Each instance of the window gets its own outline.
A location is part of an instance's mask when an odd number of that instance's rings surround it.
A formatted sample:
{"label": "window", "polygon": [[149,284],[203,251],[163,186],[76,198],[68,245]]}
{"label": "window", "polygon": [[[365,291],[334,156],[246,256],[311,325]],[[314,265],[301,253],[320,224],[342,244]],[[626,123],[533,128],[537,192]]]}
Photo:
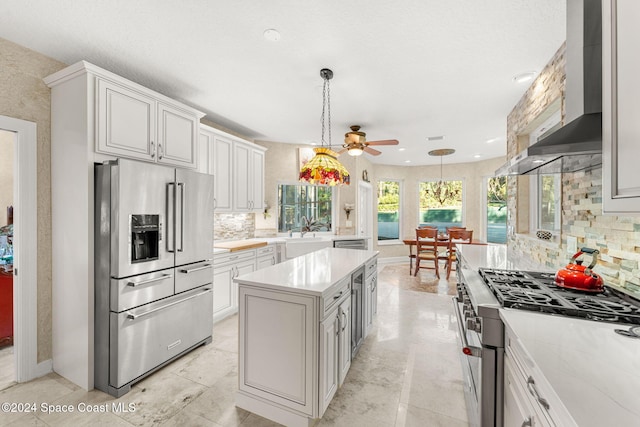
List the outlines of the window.
{"label": "window", "polygon": [[506,243],[507,231],[506,183],[507,181],[506,176],[492,177],[486,179],[486,234],[488,243]]}
{"label": "window", "polygon": [[538,175],[535,180],[535,192],[531,192],[537,196],[534,199],[534,204],[537,208],[534,216],[535,220],[535,229],[541,229],[556,232],[560,231],[560,224],[561,218],[560,214],[561,198],[561,174],[554,174],[550,175]]}
{"label": "window", "polygon": [[285,233],[291,230],[295,231],[299,231],[304,222],[303,217],[307,218],[311,223],[312,231],[324,231],[329,232],[332,230],[333,208],[333,187],[316,185],[280,184],[278,187],[278,232]]}
{"label": "window", "polygon": [[[561,174],[540,174],[531,178],[530,191],[530,227],[532,232],[541,229],[556,232],[560,231],[561,213]],[[529,144],[532,145],[551,131],[557,128],[561,123],[561,112],[558,110],[552,114],[539,126],[529,134]]]}
{"label": "window", "polygon": [[463,225],[462,216],[462,180],[452,180],[450,181],[428,181],[419,183],[419,216],[418,221],[420,226],[426,225],[437,226],[440,232],[445,232],[447,227]]}
{"label": "window", "polygon": [[400,232],[400,182],[394,180],[378,181],[378,241],[399,240]]}

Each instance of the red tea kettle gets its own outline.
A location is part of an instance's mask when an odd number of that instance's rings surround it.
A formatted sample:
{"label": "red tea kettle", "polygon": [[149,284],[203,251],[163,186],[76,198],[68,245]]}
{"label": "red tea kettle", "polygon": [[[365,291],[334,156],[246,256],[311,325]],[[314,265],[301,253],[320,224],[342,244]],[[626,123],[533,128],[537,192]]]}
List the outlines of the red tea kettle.
{"label": "red tea kettle", "polygon": [[[600,275],[593,273],[592,269],[597,263],[599,251],[595,249],[585,248],[581,248],[571,259],[569,264],[565,268],[558,271],[555,276],[555,283],[560,287],[568,289],[577,290],[596,293],[604,291],[603,280]],[[584,253],[592,255],[592,261],[588,267],[581,265],[582,261],[575,260]]]}

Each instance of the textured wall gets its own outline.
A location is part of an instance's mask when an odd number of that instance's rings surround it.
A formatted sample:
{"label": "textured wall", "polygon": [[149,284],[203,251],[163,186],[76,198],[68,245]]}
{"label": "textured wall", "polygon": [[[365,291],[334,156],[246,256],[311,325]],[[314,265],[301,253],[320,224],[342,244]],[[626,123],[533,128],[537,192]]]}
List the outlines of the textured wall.
{"label": "textured wall", "polygon": [[[640,216],[614,216],[602,214],[602,169],[598,168],[587,172],[565,173],[562,177],[562,227],[559,242],[548,242],[537,239],[530,233],[510,233],[508,244],[510,249],[519,254],[554,269],[565,266],[572,254],[567,252],[567,236],[577,237],[578,247],[596,247],[601,253],[599,263],[594,270],[603,276],[607,284],[620,286],[640,297]],[[518,140],[531,131],[549,105],[555,101],[563,99],[565,78],[564,67],[564,46],[562,46],[509,115],[507,124],[509,159],[519,152]],[[508,193],[509,225],[513,231],[518,231],[519,218],[528,216],[528,177],[508,177]],[[564,102],[561,106],[564,115]]]}
{"label": "textured wall", "polygon": [[14,137],[13,133],[1,130],[0,131],[0,226],[7,225],[7,211],[6,207],[13,204],[13,172],[14,150]]}
{"label": "textured wall", "polygon": [[37,202],[37,225],[38,241],[37,330],[38,338],[37,361],[40,362],[51,358],[51,345],[52,341],[51,322],[51,201],[50,174],[50,89],[41,81],[44,77],[67,66],[43,55],[0,38],[0,115],[31,121],[37,123],[37,147],[38,169],[37,184],[38,189]]}

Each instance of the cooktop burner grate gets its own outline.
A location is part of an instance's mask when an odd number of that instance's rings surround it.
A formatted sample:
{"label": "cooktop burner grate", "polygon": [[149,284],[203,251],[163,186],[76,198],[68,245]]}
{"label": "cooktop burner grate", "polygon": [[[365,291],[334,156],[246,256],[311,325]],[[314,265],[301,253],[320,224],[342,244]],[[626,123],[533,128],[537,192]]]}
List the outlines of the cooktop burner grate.
{"label": "cooktop burner grate", "polygon": [[503,307],[521,309],[583,318],[591,320],[621,323],[640,324],[640,302],[636,302],[629,298],[624,299],[615,292],[606,287],[604,292],[597,294],[589,294],[559,287],[554,282],[554,273],[504,270],[480,268],[480,274]]}

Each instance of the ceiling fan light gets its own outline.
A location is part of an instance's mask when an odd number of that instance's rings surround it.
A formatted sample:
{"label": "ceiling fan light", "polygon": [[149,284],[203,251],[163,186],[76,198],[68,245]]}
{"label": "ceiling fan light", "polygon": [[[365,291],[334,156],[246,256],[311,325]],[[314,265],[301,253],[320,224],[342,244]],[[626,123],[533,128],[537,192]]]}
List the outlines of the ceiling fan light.
{"label": "ceiling fan light", "polygon": [[350,147],[352,148],[348,148],[348,154],[351,156],[359,156],[363,153],[363,149],[359,147]]}

